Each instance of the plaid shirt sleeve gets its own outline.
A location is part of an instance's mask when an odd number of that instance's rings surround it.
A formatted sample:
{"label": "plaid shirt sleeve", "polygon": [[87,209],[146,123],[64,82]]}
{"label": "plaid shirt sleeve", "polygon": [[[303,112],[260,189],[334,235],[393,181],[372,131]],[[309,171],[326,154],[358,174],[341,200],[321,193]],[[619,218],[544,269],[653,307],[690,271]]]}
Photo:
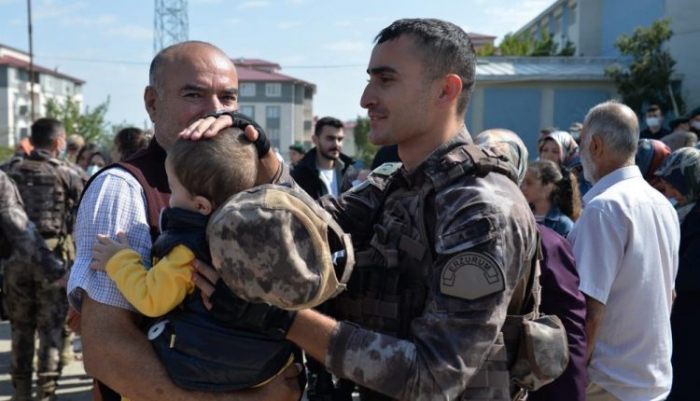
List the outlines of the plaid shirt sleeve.
{"label": "plaid shirt sleeve", "polygon": [[74,236],[76,244],[76,259],[72,268],[68,285],[68,296],[71,304],[77,311],[81,310],[83,292],[87,293],[91,299],[101,303],[133,311],[135,310],[119,291],[114,283],[105,272],[90,269],[92,247],[98,234],[105,234],[116,240],[116,234],[121,231],[125,232],[131,248],[138,252],[145,264],[150,266],[152,245],[146,212],[146,199],[142,188],[134,176],[119,168],[112,168],[99,175],[92,183],[84,194],[78,212]]}

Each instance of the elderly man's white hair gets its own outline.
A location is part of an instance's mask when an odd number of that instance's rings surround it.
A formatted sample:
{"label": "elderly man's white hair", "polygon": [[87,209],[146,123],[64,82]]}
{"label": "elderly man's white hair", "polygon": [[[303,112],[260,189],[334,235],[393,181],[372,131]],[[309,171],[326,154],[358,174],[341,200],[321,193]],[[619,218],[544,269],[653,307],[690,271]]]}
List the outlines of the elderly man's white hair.
{"label": "elderly man's white hair", "polygon": [[637,116],[628,106],[613,100],[596,105],[589,111],[584,121],[584,129],[586,132],[585,142],[581,145],[586,147],[590,146],[591,140],[594,135],[599,137],[605,144],[611,153],[618,155],[626,160],[635,157],[639,135],[639,124]]}

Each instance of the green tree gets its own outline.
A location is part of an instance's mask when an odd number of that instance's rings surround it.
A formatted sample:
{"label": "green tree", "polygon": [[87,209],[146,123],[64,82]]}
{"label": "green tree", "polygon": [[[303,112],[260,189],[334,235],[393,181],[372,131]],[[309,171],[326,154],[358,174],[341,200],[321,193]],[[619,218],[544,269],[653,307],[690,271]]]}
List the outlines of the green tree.
{"label": "green tree", "polygon": [[355,143],[357,150],[356,158],[362,161],[365,166],[369,167],[378,149],[376,145],[371,144],[369,140],[369,130],[370,132],[369,118],[357,116],[356,125],[353,132],[354,134]]}
{"label": "green tree", "polygon": [[567,40],[565,44],[562,48],[557,55],[557,56],[561,56],[566,57],[574,56],[576,52],[576,48],[574,44],[569,40]]}
{"label": "green tree", "polygon": [[60,102],[50,99],[45,103],[46,113],[46,117],[55,118],[61,121],[65,127],[67,136],[77,134],[83,137],[86,142],[94,142],[103,145],[108,141],[109,125],[104,118],[109,106],[109,98],[103,103],[92,109],[85,107],[85,111],[81,112],[79,105],[72,97],[68,97],[65,102]]}
{"label": "green tree", "polygon": [[672,80],[673,71],[676,63],[671,56],[666,44],[673,35],[669,19],[655,21],[649,28],[638,27],[631,36],[622,35],[616,40],[615,45],[622,55],[631,58],[631,63],[627,66],[614,65],[606,69],[606,75],[612,77],[623,102],[640,115],[645,104],[650,103],[655,103],[666,109],[673,109],[677,116],[685,112],[685,104],[680,94],[679,83]]}
{"label": "green tree", "polygon": [[504,37],[499,46],[500,54],[502,56],[529,56],[533,45],[533,38],[529,35],[519,35],[508,33]]}
{"label": "green tree", "polygon": [[557,49],[557,45],[547,30],[542,30],[541,33],[540,38],[534,42],[530,56],[540,57],[544,57],[555,56]]}

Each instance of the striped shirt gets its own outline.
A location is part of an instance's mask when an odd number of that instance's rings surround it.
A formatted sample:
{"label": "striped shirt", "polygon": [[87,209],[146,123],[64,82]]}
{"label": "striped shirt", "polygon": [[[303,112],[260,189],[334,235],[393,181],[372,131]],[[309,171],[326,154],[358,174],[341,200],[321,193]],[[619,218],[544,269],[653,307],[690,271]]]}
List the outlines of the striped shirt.
{"label": "striped shirt", "polygon": [[100,303],[133,311],[135,310],[124,297],[104,271],[90,269],[92,247],[96,240],[97,234],[106,234],[117,241],[116,234],[121,231],[125,232],[130,247],[138,252],[144,262],[150,266],[152,245],[146,211],[146,200],[144,192],[137,179],[125,170],[120,168],[111,168],[100,174],[92,183],[84,194],[78,212],[74,235],[76,246],[76,258],[71,272],[67,290],[70,303],[76,310],[81,311],[83,290],[92,299]]}

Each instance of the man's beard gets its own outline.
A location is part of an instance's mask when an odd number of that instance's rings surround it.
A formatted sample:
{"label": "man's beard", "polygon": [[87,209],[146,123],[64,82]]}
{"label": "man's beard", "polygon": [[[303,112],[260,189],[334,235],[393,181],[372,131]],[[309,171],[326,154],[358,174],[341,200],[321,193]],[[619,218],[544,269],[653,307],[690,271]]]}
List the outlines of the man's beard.
{"label": "man's beard", "polygon": [[[338,159],[339,157],[340,151],[337,149],[332,149],[326,152],[322,151],[321,154],[321,156],[328,160],[332,160],[334,161]],[[333,151],[338,151],[338,155],[332,154]]]}
{"label": "man's beard", "polygon": [[595,165],[588,157],[589,156],[581,152],[581,161],[583,169],[584,177],[587,181],[593,184],[597,181],[593,178],[597,175],[597,169]]}

